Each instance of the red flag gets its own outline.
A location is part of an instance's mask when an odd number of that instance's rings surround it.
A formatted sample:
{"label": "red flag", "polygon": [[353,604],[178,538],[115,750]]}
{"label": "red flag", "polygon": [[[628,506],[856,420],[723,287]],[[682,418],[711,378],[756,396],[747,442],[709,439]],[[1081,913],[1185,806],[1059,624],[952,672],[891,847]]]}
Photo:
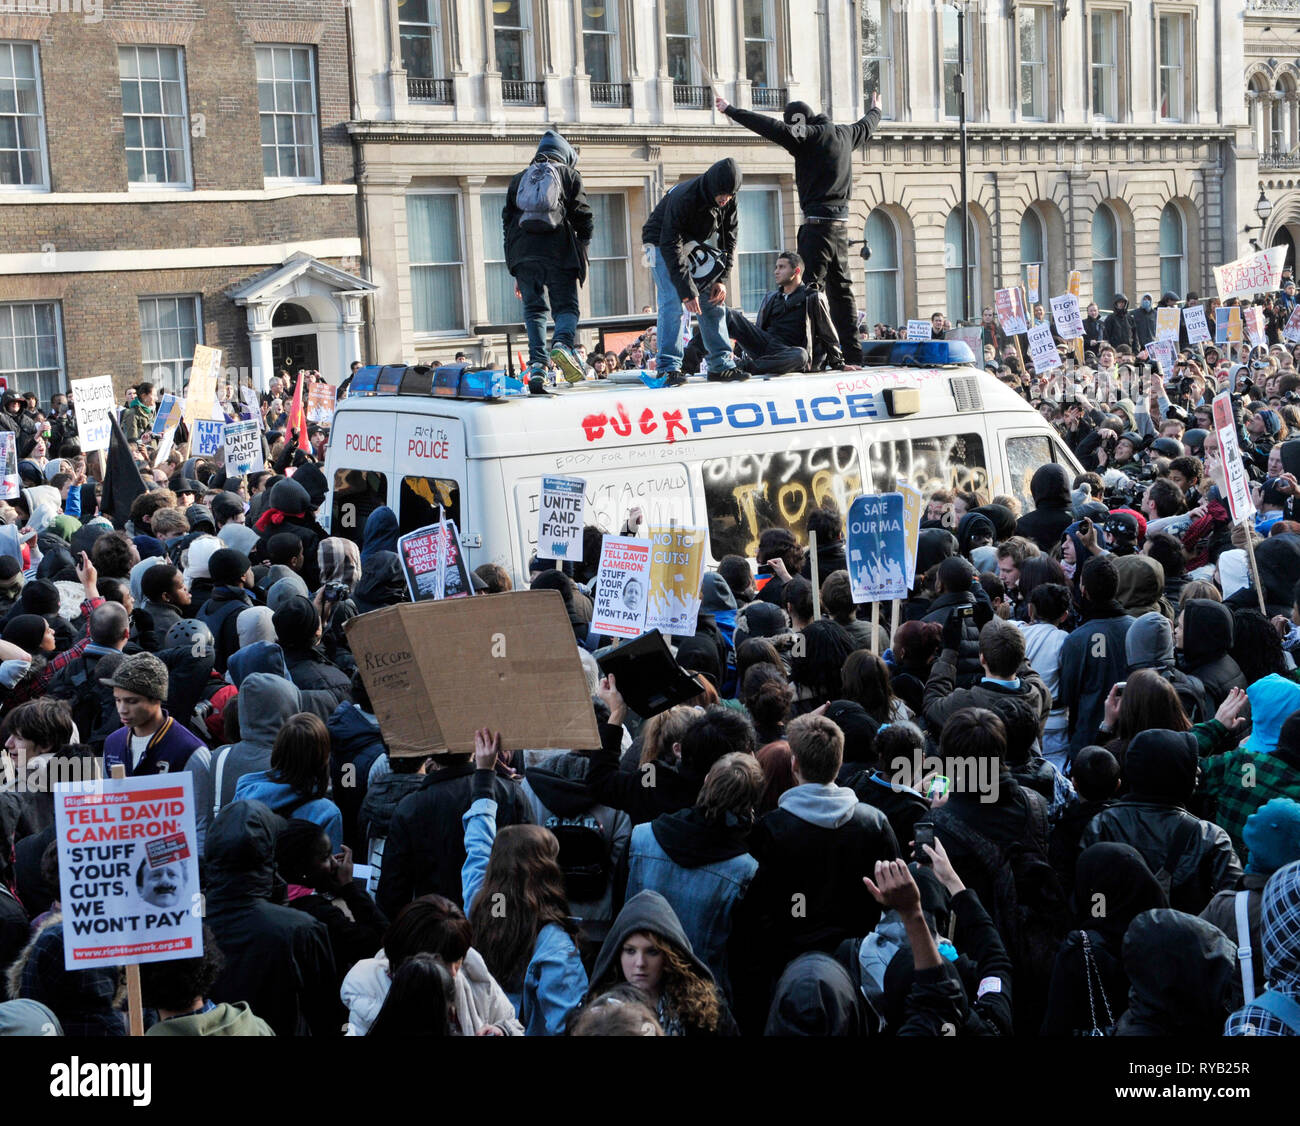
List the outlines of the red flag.
{"label": "red flag", "polygon": [[304,406],[304,395],[305,371],[300,371],[286,424],[288,430],[296,432],[297,438],[297,448],[304,452],[310,452],[310,443],[308,439]]}

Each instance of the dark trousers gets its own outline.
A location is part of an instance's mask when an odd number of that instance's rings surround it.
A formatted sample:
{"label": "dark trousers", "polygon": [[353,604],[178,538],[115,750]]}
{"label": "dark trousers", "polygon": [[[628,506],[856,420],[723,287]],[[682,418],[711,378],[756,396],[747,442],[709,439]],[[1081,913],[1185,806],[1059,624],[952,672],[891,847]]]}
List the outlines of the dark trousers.
{"label": "dark trousers", "polygon": [[554,313],[554,342],[574,347],[580,309],[577,271],[539,262],[525,262],[518,266],[515,277],[521,296],[529,348],[529,363],[546,365],[549,360],[545,331],[548,314]]}
{"label": "dark trousers", "polygon": [[863,363],[857,328],[857,313],[849,266],[848,223],[804,223],[798,230],[797,249],[805,264],[803,281],[812,288],[820,289],[826,295],[832,322],[836,330],[845,363],[855,365]]}
{"label": "dark trousers", "polygon": [[737,341],[746,354],[748,369],[755,374],[785,374],[807,370],[809,359],[807,351],[800,347],[790,345],[755,325],[739,310],[727,309],[727,326],[729,334]]}

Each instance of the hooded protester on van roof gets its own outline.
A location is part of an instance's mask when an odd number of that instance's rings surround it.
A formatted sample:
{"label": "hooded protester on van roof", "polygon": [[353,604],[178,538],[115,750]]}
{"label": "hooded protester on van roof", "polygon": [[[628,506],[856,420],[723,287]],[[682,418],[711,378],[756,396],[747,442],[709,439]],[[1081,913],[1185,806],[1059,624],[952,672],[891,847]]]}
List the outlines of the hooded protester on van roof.
{"label": "hooded protester on van roof", "polygon": [[[738,208],[734,198],[744,180],[742,172],[735,159],[727,158],[716,162],[702,175],[679,184],[666,193],[651,213],[642,230],[642,242],[663,249],[666,266],[678,295],[683,302],[696,299],[700,295],[692,278],[686,243],[709,243],[716,231],[719,237],[717,247],[724,277],[730,272],[736,251],[738,224]],[[725,207],[718,207],[716,199],[720,194],[734,197]]]}
{"label": "hooded protester on van roof", "polygon": [[1038,467],[1031,479],[1030,490],[1035,509],[1020,517],[1016,524],[1016,533],[1034,541],[1043,553],[1050,553],[1060,541],[1065,529],[1072,523],[1070,481],[1069,475],[1064,467],[1055,463],[1048,463]]}
{"label": "hooded protester on van roof", "polygon": [[565,219],[556,229],[543,232],[523,229],[519,221],[522,214],[517,202],[518,191],[527,169],[516,174],[507,188],[505,206],[502,213],[505,259],[510,273],[514,275],[518,266],[533,261],[576,273],[580,285],[586,282],[588,268],[587,247],[594,231],[594,217],[577,170],[578,152],[557,130],[548,129],[538,143],[532,163],[543,157],[558,169]]}

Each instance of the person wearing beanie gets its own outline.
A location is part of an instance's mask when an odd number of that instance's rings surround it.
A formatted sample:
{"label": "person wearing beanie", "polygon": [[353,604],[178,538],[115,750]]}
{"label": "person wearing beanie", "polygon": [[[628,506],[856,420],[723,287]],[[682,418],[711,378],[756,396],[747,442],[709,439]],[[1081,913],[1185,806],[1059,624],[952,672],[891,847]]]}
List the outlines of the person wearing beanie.
{"label": "person wearing beanie", "polygon": [[291,532],[302,540],[304,562],[302,576],[310,590],[316,590],[320,585],[318,558],[318,545],[329,535],[315,520],[314,507],[306,489],[291,478],[277,482],[272,488],[267,507],[256,520],[255,527],[259,538],[251,557],[254,562],[270,562],[269,541],[275,535],[282,532]]}
{"label": "person wearing beanie", "polygon": [[1244,893],[1246,900],[1249,944],[1252,952],[1252,967],[1256,994],[1262,993],[1266,987],[1265,960],[1262,953],[1260,920],[1264,887],[1274,872],[1300,859],[1300,803],[1290,798],[1273,798],[1259,807],[1247,820],[1242,834],[1248,854],[1243,875],[1234,889],[1219,892],[1201,914],[1202,918],[1217,926],[1240,945],[1236,914],[1237,897]]}
{"label": "person wearing beanie", "polygon": [[1264,483],[1251,485],[1257,509],[1255,520],[1255,530],[1258,535],[1268,537],[1277,523],[1285,518],[1288,494],[1279,491],[1277,479],[1268,479]]}
{"label": "person wearing beanie", "polygon": [[335,705],[351,701],[351,687],[349,677],[329,661],[320,647],[321,620],[317,605],[302,596],[295,595],[285,601],[273,615],[273,623],[278,641],[282,649],[289,678],[301,691],[322,690],[333,694]]}
{"label": "person wearing beanie", "polygon": [[223,547],[213,553],[208,562],[208,567],[213,584],[212,593],[196,617],[211,629],[215,642],[215,670],[224,674],[230,655],[239,648],[237,619],[242,612],[256,603],[250,588],[253,584],[252,566],[248,556],[231,548]]}
{"label": "person wearing beanie", "polygon": [[0,620],[7,616],[18,602],[24,582],[24,576],[20,560],[8,555],[0,555]]}
{"label": "person wearing beanie", "polygon": [[1275,872],[1265,885],[1261,903],[1258,948],[1252,940],[1252,950],[1262,955],[1268,990],[1231,1015],[1224,1026],[1225,1036],[1300,1036],[1300,932],[1294,924],[1300,912],[1300,862],[1293,861]]}
{"label": "person wearing beanie", "polygon": [[44,617],[36,614],[20,613],[10,618],[3,628],[2,641],[18,646],[31,656],[38,653],[53,654],[55,647],[55,639],[53,631]]}
{"label": "person wearing beanie", "polygon": [[112,688],[119,718],[123,726],[110,734],[105,742],[103,764],[105,777],[111,777],[113,766],[124,765],[127,776],[157,775],[183,769],[194,750],[203,745],[198,737],[170,717],[162,706],[168,694],[168,668],[155,654],[139,653],[124,658],[108,682]]}

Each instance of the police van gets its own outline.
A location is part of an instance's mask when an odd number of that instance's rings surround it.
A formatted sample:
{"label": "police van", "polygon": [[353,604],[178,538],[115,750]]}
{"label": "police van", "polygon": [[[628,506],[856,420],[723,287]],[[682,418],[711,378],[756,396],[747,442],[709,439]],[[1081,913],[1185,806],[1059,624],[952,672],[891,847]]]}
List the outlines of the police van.
{"label": "police van", "polygon": [[693,378],[679,388],[652,388],[638,382],[588,381],[543,397],[505,393],[503,373],[402,366],[360,369],[334,418],[325,462],[331,493],[320,515],[333,534],[361,541],[365,517],[382,503],[395,510],[403,533],[437,521],[440,509],[458,526],[471,568],[491,561],[504,567],[522,585],[537,543],[539,496],[544,476],[578,476],[586,481],[586,523],[617,534],[633,508],[640,508],[646,524],[706,526],[710,564],[731,553],[752,559],[762,531],[782,526],[804,543],[810,510],[831,502],[844,515],[856,494],[890,492],[901,477],[929,496],[941,488],[1012,494],[1030,510],[1029,480],[1040,465],[1055,461],[1075,475],[1081,468],[1052,426],[1029,404],[1000,381],[974,367],[971,351],[963,341],[869,343],[864,370],[754,378],[744,383],[712,383]]}

